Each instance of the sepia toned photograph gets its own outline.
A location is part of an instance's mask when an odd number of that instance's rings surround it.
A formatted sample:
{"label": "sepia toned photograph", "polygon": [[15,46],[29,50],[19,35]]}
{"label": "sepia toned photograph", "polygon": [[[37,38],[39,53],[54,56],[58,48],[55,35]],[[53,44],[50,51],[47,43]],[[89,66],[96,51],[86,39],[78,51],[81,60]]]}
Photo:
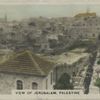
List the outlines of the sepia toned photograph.
{"label": "sepia toned photograph", "polygon": [[[70,100],[81,100],[75,98],[81,95],[89,96],[87,95],[95,95],[100,96],[100,3],[92,4],[87,3],[83,4],[76,4],[72,3],[66,4],[30,4],[24,3],[22,4],[0,4],[0,95],[6,95],[10,98],[9,96],[12,95],[16,96],[21,95],[27,95],[34,96],[38,97],[37,100],[44,100],[39,96],[62,96],[66,96],[70,95],[71,97],[75,96],[76,97]],[[82,100],[91,100],[86,97]],[[44,99],[47,100],[52,100],[47,97]],[[91,98],[94,100],[100,100],[97,98]],[[33,100],[31,97],[29,100]]]}

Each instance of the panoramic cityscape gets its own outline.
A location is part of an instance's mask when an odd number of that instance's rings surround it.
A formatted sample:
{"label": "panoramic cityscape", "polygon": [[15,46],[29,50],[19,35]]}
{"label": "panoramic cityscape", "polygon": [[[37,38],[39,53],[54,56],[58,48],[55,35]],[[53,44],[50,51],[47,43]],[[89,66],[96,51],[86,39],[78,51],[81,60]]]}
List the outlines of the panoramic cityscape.
{"label": "panoramic cityscape", "polygon": [[[81,90],[85,94],[99,94],[100,92],[100,45],[99,47],[100,39],[100,17],[98,11],[91,10],[91,7],[84,6],[82,9],[73,15],[70,13],[67,17],[67,14],[61,12],[61,15],[56,13],[57,9],[52,12],[51,11],[55,7],[47,8],[45,13],[48,11],[47,15],[42,16],[42,14],[39,15],[37,8],[39,7],[32,7],[37,9],[33,13],[38,12],[36,15],[32,14],[27,17],[24,17],[29,13],[22,15],[20,11],[19,15],[17,10],[16,12],[16,18],[12,19],[13,18],[9,19],[9,15],[11,17],[8,12],[11,12],[11,7],[8,11],[6,7],[6,13],[1,11],[0,24],[0,84],[0,94],[11,94],[13,90]],[[57,7],[59,9],[63,9],[67,7]],[[50,12],[55,15],[50,16]],[[85,11],[81,10],[85,7]],[[45,7],[44,8],[40,11],[44,11]],[[31,9],[29,9],[25,12],[27,12]],[[94,8],[96,9],[96,5]],[[29,14],[33,12],[31,12],[31,10]],[[20,17],[20,18],[17,16],[22,16]],[[1,7],[3,9],[2,5]],[[23,7],[22,10],[23,12]],[[59,10],[62,11],[64,10]]]}

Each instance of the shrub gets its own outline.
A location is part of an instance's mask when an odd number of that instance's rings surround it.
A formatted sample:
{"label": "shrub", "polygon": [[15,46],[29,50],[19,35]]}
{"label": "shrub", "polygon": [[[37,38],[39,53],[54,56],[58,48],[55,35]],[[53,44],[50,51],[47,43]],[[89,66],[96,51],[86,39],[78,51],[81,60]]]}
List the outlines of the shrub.
{"label": "shrub", "polygon": [[97,78],[95,83],[95,87],[96,85],[99,89],[99,94],[100,92],[100,78]]}
{"label": "shrub", "polygon": [[98,65],[100,65],[100,58],[97,62]]}

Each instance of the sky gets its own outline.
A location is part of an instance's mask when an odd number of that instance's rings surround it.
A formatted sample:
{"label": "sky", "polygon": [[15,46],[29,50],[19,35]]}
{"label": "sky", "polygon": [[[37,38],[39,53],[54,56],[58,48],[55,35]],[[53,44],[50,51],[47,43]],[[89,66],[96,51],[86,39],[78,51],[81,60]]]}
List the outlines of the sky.
{"label": "sky", "polygon": [[99,17],[100,15],[100,4],[71,4],[55,5],[44,5],[46,4],[42,5],[44,4],[40,5],[36,4],[37,5],[33,4],[29,5],[25,4],[23,5],[0,5],[0,18],[3,18],[6,14],[8,18],[8,20],[19,20],[24,18],[37,17],[41,16],[46,17],[72,17],[77,14],[82,12],[86,12],[88,10],[91,12],[96,12]]}

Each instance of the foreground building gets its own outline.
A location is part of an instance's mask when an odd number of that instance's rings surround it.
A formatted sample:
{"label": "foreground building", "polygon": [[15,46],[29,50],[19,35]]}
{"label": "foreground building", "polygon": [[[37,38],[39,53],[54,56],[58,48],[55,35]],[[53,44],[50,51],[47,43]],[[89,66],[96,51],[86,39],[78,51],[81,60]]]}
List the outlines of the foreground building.
{"label": "foreground building", "polygon": [[33,54],[29,51],[26,51],[15,55],[11,58],[6,61],[0,65],[0,94],[8,94],[12,92],[12,90],[16,90],[16,89],[20,90],[25,89],[31,89],[29,90],[36,89],[52,89],[52,70],[54,66],[54,63],[53,63],[42,58],[38,56]]}
{"label": "foreground building", "polygon": [[[59,78],[65,73],[69,74],[71,77],[71,79],[74,83],[74,89],[81,89],[82,91],[83,86],[83,82],[85,77],[85,73],[88,65],[89,59],[89,55],[88,53],[84,53],[84,50],[78,49],[80,50],[74,49],[76,50],[71,50],[70,52],[61,54],[62,55],[48,56],[38,55],[34,54],[30,51],[26,51],[15,54],[9,58],[9,59],[4,62],[0,64],[0,94],[11,94],[13,89],[14,90],[50,90],[54,89],[54,86],[57,81],[58,83]],[[78,86],[77,88],[75,87]]]}

